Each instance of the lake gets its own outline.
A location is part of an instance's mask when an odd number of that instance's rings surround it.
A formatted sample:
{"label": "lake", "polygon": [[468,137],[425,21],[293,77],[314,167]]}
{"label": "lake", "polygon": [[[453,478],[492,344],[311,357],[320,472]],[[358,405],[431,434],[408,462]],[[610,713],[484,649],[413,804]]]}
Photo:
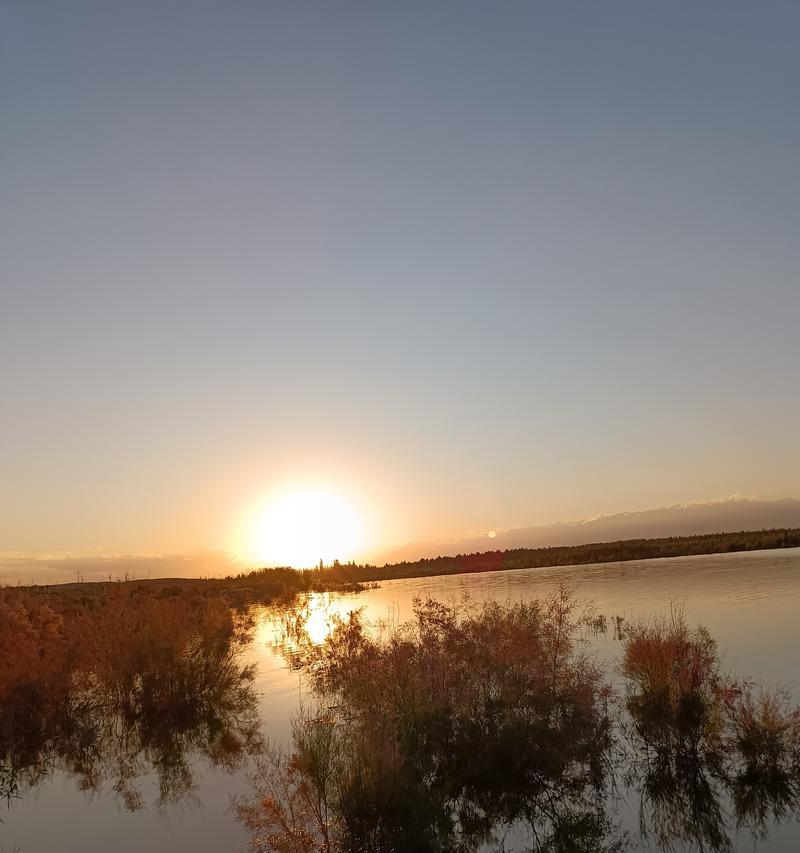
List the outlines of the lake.
{"label": "lake", "polygon": [[[334,616],[362,608],[366,619],[387,631],[411,617],[414,596],[431,597],[445,602],[495,600],[503,602],[546,596],[559,582],[574,585],[580,598],[592,600],[598,613],[630,622],[684,606],[689,624],[704,623],[718,641],[727,668],[770,687],[785,686],[800,702],[800,549],[552,568],[388,581],[356,595],[312,595],[307,603],[307,630],[314,641],[324,640]],[[242,766],[232,771],[199,758],[192,759],[193,783],[178,796],[163,797],[155,773],[138,779],[140,809],[128,810],[119,793],[102,786],[97,790],[81,790],[74,772],[64,766],[46,774],[0,811],[0,850],[4,853],[78,853],[187,851],[214,853],[243,849],[248,836],[230,808],[233,795],[247,796],[251,790]],[[273,609],[256,608],[253,638],[243,654],[254,665],[258,715],[265,735],[287,743],[291,733],[290,721],[305,689],[301,677],[290,669],[280,645],[280,628]],[[771,829],[769,837],[755,844],[760,851],[794,851],[800,848],[800,825],[792,818]],[[617,661],[621,647],[611,630],[590,640],[592,650],[602,661]],[[637,805],[628,801],[620,806],[622,821],[636,836]],[[749,833],[732,834],[733,850],[753,850],[754,842]],[[639,842],[640,849],[657,849],[652,842]]]}

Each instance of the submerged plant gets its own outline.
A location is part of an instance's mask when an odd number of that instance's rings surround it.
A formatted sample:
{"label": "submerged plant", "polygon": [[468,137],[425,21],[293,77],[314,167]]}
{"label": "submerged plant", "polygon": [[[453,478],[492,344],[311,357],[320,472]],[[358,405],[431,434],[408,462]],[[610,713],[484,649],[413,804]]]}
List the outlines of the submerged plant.
{"label": "submerged plant", "polygon": [[10,799],[36,785],[57,768],[77,778],[80,789],[95,790],[106,783],[132,811],[143,805],[136,780],[152,770],[157,774],[161,806],[190,792],[195,784],[191,758],[200,755],[214,765],[230,769],[240,765],[245,754],[254,750],[260,739],[251,668],[243,665],[239,655],[249,631],[248,617],[234,612],[224,598],[158,593],[123,585],[111,586],[103,597],[60,598],[33,591],[6,591],[0,598],[0,795]]}
{"label": "submerged plant", "polygon": [[627,777],[641,794],[641,826],[646,835],[651,824],[661,847],[668,848],[679,841],[716,851],[731,848],[725,806],[732,804],[738,826],[749,826],[756,837],[766,836],[768,819],[778,820],[800,808],[800,712],[790,707],[787,695],[781,691],[755,691],[752,685],[723,674],[717,644],[705,627],[689,628],[682,612],[674,610],[670,619],[660,619],[628,627],[623,644],[622,671],[626,678],[626,715],[619,721],[633,748]]}
{"label": "submerged plant", "polygon": [[296,720],[292,754],[270,751],[259,761],[255,801],[240,805],[240,815],[254,831],[254,850],[424,851],[469,850],[512,828],[529,836],[536,850],[601,849],[613,830],[602,808],[609,783],[607,758],[613,744],[607,687],[602,671],[581,651],[581,613],[572,591],[563,587],[547,600],[504,606],[492,603],[463,611],[429,600],[415,602],[413,622],[381,640],[371,636],[358,613],[338,622],[324,644],[307,647],[302,665],[312,685],[318,708]]}
{"label": "submerged plant", "polygon": [[625,849],[627,841],[612,817],[618,783],[641,800],[641,834],[654,837],[657,847],[722,851],[730,848],[730,815],[757,835],[765,835],[769,822],[800,812],[800,718],[784,694],[761,691],[724,674],[715,638],[703,627],[691,628],[679,609],[668,618],[632,625],[615,619],[615,636],[622,642],[621,692],[609,688],[611,673],[584,652],[584,634],[600,632],[607,623],[578,603],[571,589],[561,587],[545,601],[447,606],[433,600],[415,601],[413,620],[391,631],[375,632],[357,612],[334,622],[333,629],[319,646],[302,636],[303,617],[287,621],[291,663],[305,674],[312,697],[295,720],[291,749],[270,748],[257,759],[253,798],[239,803],[239,816],[251,828],[253,853],[368,853],[519,850],[585,853]]}

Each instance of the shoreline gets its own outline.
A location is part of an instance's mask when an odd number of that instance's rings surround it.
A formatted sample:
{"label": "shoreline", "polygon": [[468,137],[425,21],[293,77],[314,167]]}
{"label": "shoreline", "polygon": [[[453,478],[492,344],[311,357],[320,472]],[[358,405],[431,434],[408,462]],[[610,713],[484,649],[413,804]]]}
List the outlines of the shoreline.
{"label": "shoreline", "polygon": [[319,569],[265,568],[220,578],[169,577],[74,581],[56,584],[8,585],[0,588],[7,590],[35,590],[52,594],[67,593],[94,593],[121,586],[175,594],[186,592],[228,593],[238,599],[260,600],[265,603],[281,600],[303,592],[357,592],[366,584],[394,580],[532,569],[550,569],[684,557],[693,557],[800,548],[800,528],[768,529],[616,541],[536,548],[522,548],[445,556],[382,566],[339,564]]}

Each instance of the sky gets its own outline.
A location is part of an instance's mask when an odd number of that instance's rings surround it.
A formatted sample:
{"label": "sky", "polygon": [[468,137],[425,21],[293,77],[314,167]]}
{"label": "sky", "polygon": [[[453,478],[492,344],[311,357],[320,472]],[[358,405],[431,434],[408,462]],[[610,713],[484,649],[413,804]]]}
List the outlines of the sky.
{"label": "sky", "polygon": [[237,553],[254,513],[287,490],[322,486],[357,508],[365,528],[364,549],[741,494],[770,498],[799,496],[800,114],[800,7],[796,3],[350,2],[0,2],[0,552],[21,554],[183,554],[198,548]]}

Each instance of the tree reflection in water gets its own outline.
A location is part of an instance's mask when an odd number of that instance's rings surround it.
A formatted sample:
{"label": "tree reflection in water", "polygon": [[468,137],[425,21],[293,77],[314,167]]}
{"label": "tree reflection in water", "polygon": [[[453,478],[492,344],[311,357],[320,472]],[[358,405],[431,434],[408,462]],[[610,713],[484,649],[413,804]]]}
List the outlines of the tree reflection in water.
{"label": "tree reflection in water", "polygon": [[746,825],[763,838],[772,822],[796,814],[800,804],[800,721],[784,696],[762,692],[722,676],[715,640],[703,629],[690,630],[679,613],[668,621],[629,627],[622,633],[624,689],[618,696],[610,687],[610,676],[585,654],[581,640],[589,627],[602,630],[603,622],[582,611],[570,590],[562,588],[546,601],[506,605],[488,604],[464,613],[430,601],[417,603],[413,622],[381,640],[370,634],[357,614],[339,622],[323,644],[315,645],[294,631],[290,660],[308,676],[313,701],[296,718],[291,752],[269,745],[257,761],[254,798],[239,804],[239,815],[252,831],[252,850],[292,853],[501,850],[612,851],[637,846],[620,828],[614,815],[621,796],[641,798],[641,836],[653,836],[659,848],[728,850],[731,830]]}
{"label": "tree reflection in water", "polygon": [[8,594],[0,603],[0,795],[11,801],[58,770],[76,777],[81,790],[93,791],[109,784],[130,810],[143,806],[138,781],[151,772],[157,776],[161,806],[192,791],[194,785],[192,757],[201,756],[214,765],[230,769],[240,767],[246,754],[257,749],[260,735],[250,668],[241,665],[240,651],[248,636],[247,619],[234,613],[222,596],[171,595],[169,588],[154,593],[124,586],[101,595],[49,597],[35,592]]}

